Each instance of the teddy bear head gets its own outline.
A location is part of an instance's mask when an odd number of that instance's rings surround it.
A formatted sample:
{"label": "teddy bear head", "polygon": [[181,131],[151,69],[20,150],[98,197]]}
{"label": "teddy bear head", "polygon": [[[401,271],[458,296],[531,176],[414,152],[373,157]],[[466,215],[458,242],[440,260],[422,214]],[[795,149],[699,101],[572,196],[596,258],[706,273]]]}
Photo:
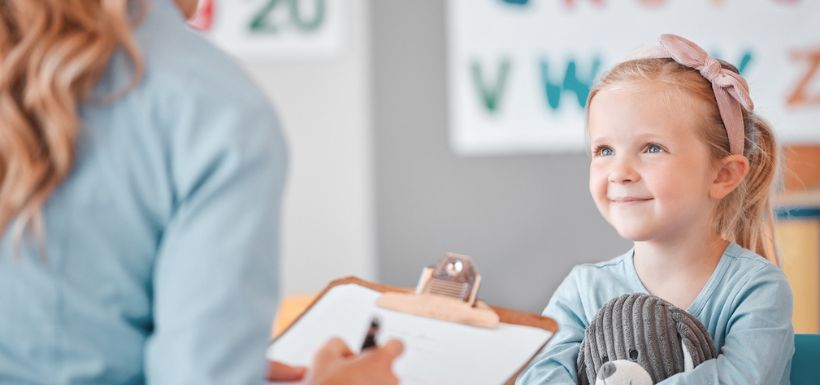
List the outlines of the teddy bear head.
{"label": "teddy bear head", "polygon": [[581,344],[577,364],[578,381],[579,385],[600,384],[613,385],[617,384],[650,385],[661,381],[677,373],[690,370],[704,361],[717,357],[717,351],[708,332],[697,318],[656,296],[635,293],[623,295],[611,300],[600,309],[586,330],[584,339]]}

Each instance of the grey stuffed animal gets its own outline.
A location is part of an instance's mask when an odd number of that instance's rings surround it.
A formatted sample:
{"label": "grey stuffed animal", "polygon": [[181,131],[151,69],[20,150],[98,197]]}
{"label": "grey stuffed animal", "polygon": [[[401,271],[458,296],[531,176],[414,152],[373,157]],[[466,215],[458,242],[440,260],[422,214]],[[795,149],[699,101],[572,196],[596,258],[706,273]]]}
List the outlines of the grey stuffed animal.
{"label": "grey stuffed animal", "polygon": [[586,330],[577,361],[578,384],[583,385],[628,385],[652,385],[677,373],[690,370],[704,361],[717,357],[717,351],[710,336],[700,321],[691,315],[658,297],[644,294],[627,294],[613,299],[602,307]]}

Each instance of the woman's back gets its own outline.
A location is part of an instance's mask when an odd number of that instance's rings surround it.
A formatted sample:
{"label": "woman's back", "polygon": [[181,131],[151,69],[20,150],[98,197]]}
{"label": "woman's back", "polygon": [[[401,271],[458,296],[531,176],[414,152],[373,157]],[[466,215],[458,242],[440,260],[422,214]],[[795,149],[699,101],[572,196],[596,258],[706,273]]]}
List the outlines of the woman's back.
{"label": "woman's back", "polygon": [[[252,383],[264,377],[264,350],[275,305],[279,206],[284,180],[285,148],[275,117],[265,99],[233,63],[185,27],[181,16],[169,0],[145,1],[150,8],[135,32],[146,70],[138,84],[112,102],[82,104],[74,167],[43,208],[45,243],[28,234],[18,243],[8,227],[0,241],[0,375],[0,382],[57,384],[66,383],[140,384],[148,378],[154,383]],[[115,53],[93,94],[102,97],[125,89],[133,74],[133,64],[123,52]]]}

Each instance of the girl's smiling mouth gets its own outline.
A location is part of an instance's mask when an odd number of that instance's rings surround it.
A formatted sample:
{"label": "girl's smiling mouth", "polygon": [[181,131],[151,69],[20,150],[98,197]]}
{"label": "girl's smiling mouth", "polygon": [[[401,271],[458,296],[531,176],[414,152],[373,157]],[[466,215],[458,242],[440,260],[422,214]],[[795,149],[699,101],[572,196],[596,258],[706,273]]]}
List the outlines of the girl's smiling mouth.
{"label": "girl's smiling mouth", "polygon": [[616,204],[622,204],[624,205],[641,203],[653,200],[653,197],[638,197],[627,196],[623,197],[609,198],[610,202]]}

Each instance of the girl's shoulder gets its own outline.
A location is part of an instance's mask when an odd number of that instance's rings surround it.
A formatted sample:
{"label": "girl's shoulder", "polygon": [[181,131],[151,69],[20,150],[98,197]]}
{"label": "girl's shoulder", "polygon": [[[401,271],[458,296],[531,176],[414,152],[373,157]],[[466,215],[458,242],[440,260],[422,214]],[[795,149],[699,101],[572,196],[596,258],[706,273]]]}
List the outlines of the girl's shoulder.
{"label": "girl's shoulder", "polygon": [[573,275],[581,275],[581,276],[602,274],[619,273],[625,272],[631,264],[631,259],[634,251],[631,248],[629,251],[610,259],[596,262],[584,263],[575,266],[570,274]]}
{"label": "girl's shoulder", "polygon": [[775,264],[756,253],[731,242],[723,255],[721,260],[709,284],[708,300],[718,306],[715,312],[735,311],[739,308],[760,302],[778,304],[790,312],[792,299],[790,284],[782,270]]}
{"label": "girl's shoulder", "polygon": [[572,281],[577,287],[583,290],[591,289],[600,293],[612,291],[614,293],[621,293],[633,291],[638,289],[635,284],[635,276],[632,261],[633,250],[630,250],[616,257],[603,261],[576,265],[568,275],[568,281]]}
{"label": "girl's shoulder", "polygon": [[722,274],[725,278],[729,278],[738,281],[775,280],[785,282],[787,280],[784,273],[778,266],[762,256],[733,242],[727,246],[722,258],[721,263],[723,269]]}

